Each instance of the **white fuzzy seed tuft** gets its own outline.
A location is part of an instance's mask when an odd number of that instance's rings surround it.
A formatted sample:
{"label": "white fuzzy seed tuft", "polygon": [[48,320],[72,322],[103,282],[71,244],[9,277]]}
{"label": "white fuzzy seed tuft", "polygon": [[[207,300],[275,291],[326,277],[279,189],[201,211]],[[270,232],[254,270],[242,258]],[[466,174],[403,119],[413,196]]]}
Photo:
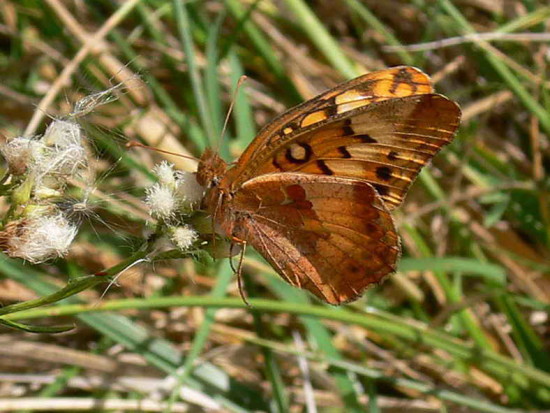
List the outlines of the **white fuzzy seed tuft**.
{"label": "white fuzzy seed tuft", "polygon": [[60,257],[66,254],[79,229],[71,223],[61,213],[48,216],[41,216],[24,220],[20,222],[18,230],[7,240],[8,250],[8,254],[13,257],[19,257],[24,259],[33,263],[40,263],[52,258]]}
{"label": "white fuzzy seed tuft", "polygon": [[181,200],[183,205],[189,209],[193,209],[197,207],[203,199],[205,190],[196,180],[196,174],[188,172],[179,171],[176,173],[177,183],[177,195]]}
{"label": "white fuzzy seed tuft", "polygon": [[173,191],[169,188],[158,183],[147,189],[145,202],[149,208],[151,216],[158,219],[168,220],[173,217],[178,207],[178,202]]}
{"label": "white fuzzy seed tuft", "polygon": [[82,137],[82,129],[76,122],[68,120],[55,119],[47,128],[42,138],[45,145],[50,146],[54,146],[61,148],[73,145],[81,145]]}
{"label": "white fuzzy seed tuft", "polygon": [[16,175],[20,175],[24,174],[31,163],[40,158],[43,144],[39,141],[35,139],[23,137],[17,137],[8,142],[0,147],[0,151],[6,160],[7,161],[10,172]]}
{"label": "white fuzzy seed tuft", "polygon": [[55,151],[48,159],[50,163],[44,170],[44,174],[65,175],[74,175],[78,170],[86,165],[86,152],[83,146],[79,145],[69,145],[58,151]]}
{"label": "white fuzzy seed tuft", "polygon": [[86,151],[83,145],[83,136],[82,129],[76,122],[57,119],[50,124],[41,140],[43,147],[41,157],[35,157],[33,165],[31,166],[39,181],[47,175],[70,176],[77,173],[79,169],[85,167],[87,163],[87,156]]}
{"label": "white fuzzy seed tuft", "polygon": [[183,225],[172,229],[170,238],[171,240],[177,248],[183,251],[188,250],[198,238],[198,233],[191,227],[187,225]]}
{"label": "white fuzzy seed tuft", "polygon": [[176,179],[174,169],[174,165],[165,161],[164,161],[154,167],[153,172],[158,179],[159,183],[161,184],[175,189],[176,185]]}

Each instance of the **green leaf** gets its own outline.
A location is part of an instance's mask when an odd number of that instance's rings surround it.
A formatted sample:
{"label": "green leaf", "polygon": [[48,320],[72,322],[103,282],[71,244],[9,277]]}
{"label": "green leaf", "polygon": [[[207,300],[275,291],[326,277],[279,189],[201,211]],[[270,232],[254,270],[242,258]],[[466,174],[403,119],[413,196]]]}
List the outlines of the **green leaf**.
{"label": "green leaf", "polygon": [[0,325],[14,329],[22,331],[31,333],[50,334],[63,333],[74,329],[74,325],[68,326],[37,326],[24,324],[4,319],[0,319]]}

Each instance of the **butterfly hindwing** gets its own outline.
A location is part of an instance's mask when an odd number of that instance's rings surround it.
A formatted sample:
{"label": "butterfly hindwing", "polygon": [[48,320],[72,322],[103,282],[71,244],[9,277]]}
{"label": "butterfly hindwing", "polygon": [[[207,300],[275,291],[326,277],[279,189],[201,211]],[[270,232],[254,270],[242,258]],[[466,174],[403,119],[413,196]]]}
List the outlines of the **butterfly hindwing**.
{"label": "butterfly hindwing", "polygon": [[328,176],[318,176],[295,173],[281,173],[260,176],[245,183],[235,196],[234,202],[240,205],[241,209],[234,217],[231,228],[227,228],[235,238],[244,239],[263,255],[283,278],[291,284],[308,290],[328,303],[339,304],[356,299],[368,285],[380,282],[384,276],[395,271],[395,264],[400,251],[399,242],[390,214],[371,185],[351,179]]}

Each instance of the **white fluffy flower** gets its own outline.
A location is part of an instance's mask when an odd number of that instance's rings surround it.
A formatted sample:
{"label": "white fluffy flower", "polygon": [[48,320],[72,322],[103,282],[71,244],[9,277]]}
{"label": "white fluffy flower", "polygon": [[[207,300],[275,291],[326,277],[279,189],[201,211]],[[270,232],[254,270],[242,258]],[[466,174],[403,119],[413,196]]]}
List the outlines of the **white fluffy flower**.
{"label": "white fluffy flower", "polygon": [[66,254],[79,229],[69,222],[63,214],[59,213],[54,215],[38,216],[25,219],[13,223],[13,227],[7,227],[2,235],[3,242],[7,247],[7,252],[10,256],[22,258],[33,263],[39,263],[55,257],[60,257]]}
{"label": "white fluffy flower", "polygon": [[49,156],[45,157],[44,161],[39,165],[37,165],[36,170],[40,176],[49,175],[74,175],[78,170],[86,165],[86,151],[82,145],[70,145],[50,152]]}
{"label": "white fluffy flower", "polygon": [[199,205],[204,195],[205,190],[204,187],[199,184],[196,179],[196,174],[188,172],[179,171],[176,173],[177,185],[177,195],[181,200],[183,205],[184,205],[190,209],[192,209]]}
{"label": "white fluffy flower", "polygon": [[183,214],[190,214],[200,203],[204,195],[204,188],[196,181],[196,174],[187,172],[176,171],[173,164],[164,161],[154,167],[153,172],[158,179],[157,183],[147,189],[145,203],[149,206],[150,213],[153,217],[167,221],[172,220],[178,213]]}
{"label": "white fluffy flower", "polygon": [[167,220],[173,217],[178,207],[178,201],[173,191],[169,188],[158,183],[147,189],[145,202],[149,208],[151,215],[156,218],[159,219]]}
{"label": "white fluffy flower", "polygon": [[198,238],[198,234],[190,225],[185,225],[170,229],[171,230],[170,238],[176,247],[183,251],[188,250]]}
{"label": "white fluffy flower", "polygon": [[20,175],[28,171],[32,172],[39,183],[46,176],[73,175],[87,163],[87,155],[83,143],[82,131],[79,125],[73,121],[55,120],[49,126],[41,139],[35,139],[20,137],[14,139],[2,146],[1,151],[8,163],[11,173]]}
{"label": "white fluffy flower", "polygon": [[7,162],[11,173],[18,175],[24,174],[29,166],[37,160],[40,159],[43,153],[43,143],[40,141],[35,139],[23,137],[16,137],[0,147],[0,150]]}
{"label": "white fluffy flower", "polygon": [[82,137],[82,130],[79,124],[71,120],[67,120],[55,119],[48,127],[43,135],[42,140],[45,145],[58,147],[59,148],[63,148],[72,145],[81,145]]}
{"label": "white fluffy flower", "polygon": [[159,183],[175,189],[176,185],[176,181],[174,169],[174,165],[165,161],[164,161],[154,167],[153,172],[158,179]]}
{"label": "white fluffy flower", "polygon": [[34,162],[33,170],[37,175],[40,178],[46,175],[74,175],[78,169],[85,166],[87,162],[87,155],[83,143],[82,129],[76,122],[56,119],[48,127],[41,141],[46,149],[42,157]]}

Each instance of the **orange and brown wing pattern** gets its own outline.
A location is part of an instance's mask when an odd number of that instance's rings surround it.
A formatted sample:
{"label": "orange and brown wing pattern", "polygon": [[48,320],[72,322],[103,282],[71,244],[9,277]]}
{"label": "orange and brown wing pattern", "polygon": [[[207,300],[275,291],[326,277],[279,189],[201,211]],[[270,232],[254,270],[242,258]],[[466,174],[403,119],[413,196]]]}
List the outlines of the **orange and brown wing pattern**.
{"label": "orange and brown wing pattern", "polygon": [[240,157],[236,170],[232,175],[235,182],[243,182],[253,176],[250,171],[255,169],[264,159],[265,153],[292,140],[297,136],[319,127],[338,118],[342,118],[348,113],[377,102],[409,96],[433,93],[433,88],[429,77],[418,69],[407,66],[400,66],[370,73],[341,84],[330,90],[285,112],[265,126]]}
{"label": "orange and brown wing pattern", "polygon": [[349,112],[350,116],[315,129],[298,137],[288,145],[278,148],[269,154],[253,173],[259,175],[273,172],[294,171],[313,174],[320,174],[350,177],[366,181],[374,186],[390,210],[400,205],[404,198],[408,189],[420,171],[439,151],[444,146],[451,142],[459,124],[460,110],[455,103],[440,95],[429,94],[388,100]]}
{"label": "orange and brown wing pattern", "polygon": [[245,183],[229,206],[231,221],[222,223],[227,229],[230,225],[232,235],[248,241],[275,269],[286,281],[295,286],[308,290],[326,302],[335,305],[357,299],[368,285],[381,282],[384,276],[393,272],[400,252],[399,240],[390,214],[372,186],[364,182],[346,178],[288,173],[262,175]]}
{"label": "orange and brown wing pattern", "polygon": [[259,251],[284,279],[291,284],[308,290],[328,303],[339,304],[357,299],[368,285],[379,282],[388,274],[394,271],[400,251],[399,240],[389,211],[400,205],[410,185],[422,168],[441,148],[452,140],[460,121],[460,109],[456,104],[443,96],[434,93],[428,76],[413,67],[398,67],[372,73],[343,84],[285,113],[267,125],[245,151],[235,167],[227,171],[213,194],[210,206],[216,221],[228,236],[246,241]]}

